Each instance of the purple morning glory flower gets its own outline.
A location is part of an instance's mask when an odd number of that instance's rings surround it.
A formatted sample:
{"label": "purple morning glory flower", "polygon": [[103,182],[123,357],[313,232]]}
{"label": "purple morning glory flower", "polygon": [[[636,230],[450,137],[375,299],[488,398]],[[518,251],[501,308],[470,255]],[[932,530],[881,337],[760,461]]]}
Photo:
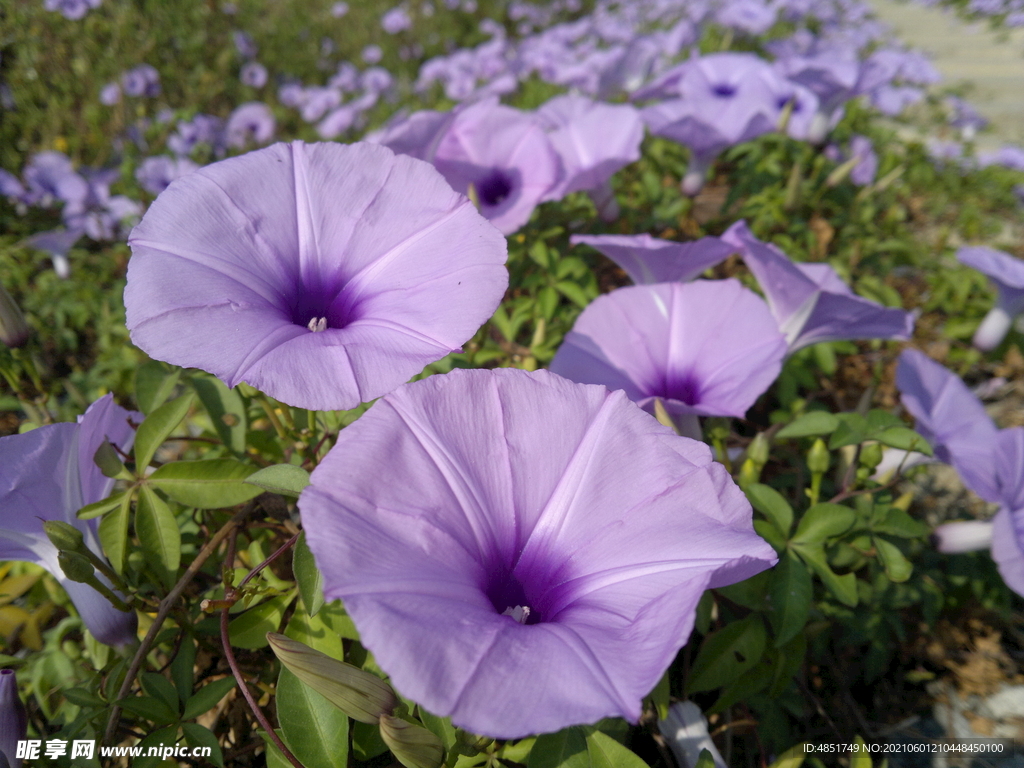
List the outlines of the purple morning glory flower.
{"label": "purple morning glory flower", "polygon": [[84,17],[90,9],[95,9],[101,4],[101,0],[45,0],[44,5],[45,10],[52,11],[58,11],[66,18],[70,20],[78,20]]}
{"label": "purple morning glory flower", "polygon": [[154,195],[160,194],[174,180],[193,172],[199,168],[197,164],[184,157],[154,156],[145,159],[136,170],[135,177],[142,188]]}
{"label": "purple morning glory flower", "polygon": [[251,36],[243,31],[237,30],[232,33],[233,42],[239,55],[246,59],[254,59],[258,54],[259,48]]}
{"label": "purple morning glory flower", "polygon": [[354,125],[359,116],[359,112],[350,105],[345,105],[329,112],[317,126],[317,132],[320,137],[326,140],[335,138],[346,131]]}
{"label": "purple morning glory flower", "polygon": [[305,530],[323,576],[326,598],[342,598],[365,643],[397,689],[427,709],[472,732],[500,738],[516,738],[618,715],[636,722],[645,697],[692,632],[696,605],[704,589],[741,581],[775,564],[777,555],[752,529],[750,504],[703,444],[676,436],[615,391],[575,384],[544,371],[458,370],[400,387],[343,432],[298,501]]}
{"label": "purple morning glory flower", "polygon": [[346,409],[384,394],[464,343],[493,312],[507,287],[505,240],[427,164],[371,144],[302,144],[281,144],[207,166],[173,182],[152,205],[132,234],[125,302],[132,340],[153,358],[213,372],[232,388],[242,380],[289,404],[310,409]]}
{"label": "purple morning glory flower", "polygon": [[429,161],[433,158],[437,146],[460,109],[444,111],[421,110],[391,121],[378,131],[366,136],[366,140],[386,146],[398,153]]}
{"label": "purple morning glory flower", "polygon": [[315,122],[319,120],[329,111],[339,106],[342,100],[342,94],[338,89],[327,87],[312,87],[304,89],[301,105],[301,117],[308,122]]}
{"label": "purple morning glory flower", "polygon": [[767,4],[761,0],[729,0],[719,8],[714,17],[716,22],[722,25],[754,36],[763,34],[775,23],[777,15],[777,9],[772,5]]}
{"label": "purple morning glory flower", "polygon": [[962,263],[987,275],[998,291],[997,303],[988,313],[975,333],[973,340],[974,346],[985,351],[990,351],[1000,344],[1012,325],[1013,319],[1024,312],[1024,262],[1002,251],[982,246],[962,247],[957,251],[957,259]]}
{"label": "purple morning glory flower", "polygon": [[56,274],[62,279],[66,279],[70,273],[70,265],[67,257],[70,250],[73,246],[84,234],[81,230],[67,230],[55,229],[34,234],[24,241],[26,245],[49,254]]}
{"label": "purple morning glory flower", "polygon": [[[135,641],[136,615],[117,610],[91,586],[68,580],[58,562],[58,552],[43,531],[42,521],[57,520],[74,526],[82,532],[87,546],[99,554],[96,520],[82,521],[75,515],[80,508],[109,496],[114,480],[104,476],[92,458],[105,440],[125,452],[131,448],[135,434],[128,419],[141,420],[141,415],[124,410],[115,404],[109,394],[91,405],[77,423],[63,423],[43,426],[22,434],[0,438],[0,506],[4,511],[0,529],[0,559],[36,562],[50,572],[66,590],[91,633],[101,642],[116,647]],[[96,577],[106,582],[101,573]]]}
{"label": "purple morning glory flower", "polygon": [[121,88],[119,84],[115,82],[109,82],[103,86],[100,92],[99,99],[100,103],[106,106],[112,106],[120,102],[121,98]]}
{"label": "purple morning glory flower", "polygon": [[143,64],[129,70],[122,75],[121,84],[124,94],[130,97],[137,97],[141,96],[154,97],[161,93],[159,72],[149,64]]}
{"label": "purple morning glory flower", "polygon": [[793,262],[774,245],[762,242],[755,238],[743,221],[735,222],[721,238],[738,249],[764,292],[773,316],[789,345],[789,353],[818,342],[854,339],[909,339],[913,329],[913,316],[903,310],[885,307],[855,295],[828,264],[798,264]]}
{"label": "purple morning glory flower", "polygon": [[379,45],[371,44],[363,48],[361,55],[363,61],[368,64],[377,64],[383,59],[383,51]]}
{"label": "purple morning glory flower", "polygon": [[143,211],[140,204],[123,195],[112,195],[109,186],[119,178],[119,170],[115,168],[110,169],[84,169],[83,175],[88,185],[88,194],[84,199],[66,204],[62,211],[62,219],[69,230],[83,232],[93,239],[99,241],[113,240],[124,222],[132,222]]}
{"label": "purple morning glory flower", "polygon": [[487,99],[458,111],[437,143],[431,161],[456,191],[466,193],[472,184],[479,202],[481,213],[504,234],[510,234],[527,222],[534,208],[560,179],[562,171],[559,157],[535,116],[498,104],[497,99]]}
{"label": "purple morning glory flower", "polygon": [[266,83],[268,79],[268,73],[265,66],[255,61],[250,61],[243,65],[240,72],[240,81],[245,85],[257,88],[262,88]]}
{"label": "purple morning glory flower", "polygon": [[8,198],[13,201],[20,201],[26,196],[26,190],[17,177],[7,171],[0,169],[0,194]]}
{"label": "purple morning glory flower", "polygon": [[225,126],[226,143],[229,147],[244,148],[250,143],[264,144],[272,140],[276,129],[276,122],[270,108],[262,102],[248,102],[237,107],[230,115]]}
{"label": "purple morning glory flower", "polygon": [[653,411],[655,398],[660,398],[670,416],[743,416],[757,398],[770,386],[780,372],[786,349],[785,340],[774,324],[765,301],[733,279],[624,287],[599,297],[582,312],[549,366],[551,371],[576,381],[625,390],[627,396],[646,410]]}
{"label": "purple morning glory flower", "polygon": [[389,34],[393,35],[412,28],[412,20],[405,9],[400,5],[386,12],[381,19],[381,26],[383,30]]}
{"label": "purple morning glory flower", "polygon": [[19,695],[15,671],[6,667],[0,671],[0,757],[6,758],[7,764],[13,768],[18,768],[21,761],[16,757],[18,741],[26,739],[27,727],[27,713]]}
{"label": "purple morning glory flower", "polygon": [[[595,102],[584,96],[570,94],[553,98],[539,108],[537,114],[548,134],[548,138],[561,160],[563,172],[562,180],[548,191],[545,200],[558,200],[570,193],[585,190],[601,190],[608,186],[609,179],[616,171],[640,158],[640,145],[643,139],[644,128],[637,109],[627,104],[614,105]],[[607,219],[614,220],[618,211],[607,210]]]}
{"label": "purple morning glory flower", "polygon": [[349,11],[349,3],[342,1],[340,2],[335,2],[331,7],[331,15],[336,18],[340,18],[346,15]]}
{"label": "purple morning glory flower", "polygon": [[168,148],[178,155],[183,156],[188,156],[198,144],[207,144],[214,148],[220,143],[222,131],[222,121],[214,116],[202,114],[198,114],[190,121],[180,121],[176,130],[167,140]]}
{"label": "purple morning glory flower", "polygon": [[1005,145],[998,150],[991,152],[984,152],[979,155],[979,165],[986,167],[990,165],[999,165],[1012,170],[1020,171],[1024,171],[1024,148],[1011,145]]}
{"label": "purple morning glory flower", "polygon": [[635,284],[650,284],[664,282],[687,282],[700,276],[705,270],[718,264],[734,252],[735,248],[716,237],[704,237],[695,241],[683,243],[655,238],[646,233],[638,235],[574,235],[569,239],[573,245],[584,244],[596,249],[620,266]]}
{"label": "purple morning glory flower", "polygon": [[878,166],[878,157],[874,151],[872,142],[865,136],[856,134],[851,137],[850,149],[852,157],[857,159],[857,163],[853,168],[850,174],[851,182],[861,186],[866,186],[874,181]]}
{"label": "purple morning glory flower", "polygon": [[69,158],[62,153],[54,151],[46,151],[34,154],[24,168],[23,175],[26,185],[25,203],[34,206],[48,206],[58,199],[67,204],[75,204],[83,202],[89,196],[89,183],[75,171]]}

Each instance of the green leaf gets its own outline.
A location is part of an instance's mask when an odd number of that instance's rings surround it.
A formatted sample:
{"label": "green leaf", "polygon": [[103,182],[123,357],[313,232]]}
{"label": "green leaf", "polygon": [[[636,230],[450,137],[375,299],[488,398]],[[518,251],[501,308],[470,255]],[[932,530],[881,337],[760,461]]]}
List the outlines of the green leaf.
{"label": "green leaf", "polygon": [[232,675],[207,684],[198,690],[195,694],[188,698],[183,711],[182,720],[192,720],[214,708],[236,685],[236,680]]}
{"label": "green leaf", "polygon": [[387,714],[381,714],[379,724],[381,737],[397,760],[406,768],[439,768],[444,762],[444,750],[440,739],[430,731],[418,723]]}
{"label": "green leaf", "polygon": [[896,416],[888,411],[881,409],[871,409],[866,415],[865,420],[868,426],[868,430],[872,435],[892,427],[905,428],[903,422]]}
{"label": "green leaf", "polygon": [[201,402],[209,415],[214,428],[224,445],[237,454],[244,454],[246,446],[246,436],[248,429],[248,421],[243,400],[235,389],[230,389],[214,376],[194,376],[192,383]]}
{"label": "green leaf", "polygon": [[352,752],[356,759],[363,762],[368,761],[386,752],[388,748],[381,737],[379,726],[355,721],[352,725]]}
{"label": "green leaf", "polygon": [[140,681],[144,692],[149,696],[157,699],[165,703],[172,711],[177,712],[179,707],[179,700],[177,692],[172,683],[160,674],[150,672],[146,672],[141,675]]}
{"label": "green leaf", "polygon": [[792,507],[778,491],[766,485],[759,483],[753,483],[748,486],[745,492],[753,507],[766,516],[785,537],[789,536],[794,515]]}
{"label": "green leaf", "polygon": [[647,764],[636,754],[600,730],[594,730],[586,735],[586,744],[591,768],[647,768]]}
{"label": "green leaf", "polygon": [[834,596],[847,606],[852,607],[857,606],[858,598],[856,582],[856,577],[852,572],[840,576],[834,573],[827,562],[823,546],[819,544],[793,544],[792,548],[815,572],[827,588],[832,592]]}
{"label": "green leaf", "polygon": [[767,520],[754,520],[753,525],[755,532],[769,543],[777,552],[781,553],[786,549],[787,543],[785,538],[775,525],[771,522]]}
{"label": "green leaf", "polygon": [[126,492],[121,499],[118,508],[106,514],[99,524],[98,533],[102,548],[113,569],[118,573],[123,573],[127,548],[127,539],[130,509],[132,493]]}
{"label": "green leaf", "polygon": [[767,642],[767,633],[759,615],[753,613],[744,619],[732,623],[706,637],[694,662],[687,685],[687,695],[703,691],[713,690],[729,684],[751,670],[761,658]]}
{"label": "green leaf", "polygon": [[874,438],[884,445],[898,449],[916,451],[932,457],[934,452],[927,440],[914,430],[903,426],[891,427],[874,434]]}
{"label": "green leaf", "polygon": [[771,595],[773,610],[769,613],[775,636],[775,648],[783,646],[802,630],[808,619],[813,593],[813,586],[811,576],[802,561],[793,552],[786,552],[777,567],[772,571]]}
{"label": "green leaf", "polygon": [[659,720],[663,720],[667,718],[670,704],[670,676],[667,670],[666,671],[648,697],[656,710]]}
{"label": "green leaf", "polygon": [[576,283],[567,280],[563,280],[556,283],[554,287],[567,298],[579,307],[584,308],[591,302],[582,288]]}
{"label": "green leaf", "polygon": [[178,744],[178,728],[177,724],[151,732],[136,745],[142,749],[142,756],[132,759],[132,768],[156,768],[164,762],[160,755],[147,756],[148,748],[164,745],[168,746]]}
{"label": "green leaf", "polygon": [[183,723],[182,728],[187,744],[192,747],[209,747],[211,751],[208,759],[220,768],[224,767],[223,755],[217,737],[206,727],[193,723]]}
{"label": "green leaf", "polygon": [[183,505],[203,509],[215,509],[235,506],[260,494],[263,489],[247,484],[243,481],[255,472],[255,468],[229,458],[211,460],[183,461],[166,464],[153,472],[148,479],[149,483]]}
{"label": "green leaf", "polygon": [[158,361],[148,361],[137,369],[135,377],[135,398],[141,411],[148,415],[156,408],[164,403],[178,381],[181,373],[181,368],[172,368]]}
{"label": "green leaf", "polygon": [[779,431],[775,437],[782,439],[815,436],[821,436],[830,434],[838,428],[840,421],[836,415],[826,411],[810,411],[799,416]]}
{"label": "green leaf", "polygon": [[294,594],[287,594],[272,598],[244,612],[232,620],[229,625],[229,635],[232,646],[245,649],[256,649],[266,647],[268,643],[265,633],[278,631],[285,612],[294,598]]}
{"label": "green leaf", "polygon": [[325,621],[329,616],[330,609],[326,609],[315,616],[310,616],[306,610],[296,610],[289,621],[285,631],[286,636],[303,643],[333,658],[344,658],[344,652],[341,635],[330,625]]}
{"label": "green leaf", "polygon": [[836,415],[841,422],[833,433],[827,447],[832,450],[848,445],[858,444],[869,438],[870,427],[864,417],[856,413],[845,413]]}
{"label": "green leaf", "polygon": [[427,728],[441,740],[443,746],[446,751],[450,750],[455,743],[457,738],[457,733],[455,728],[448,717],[442,718],[424,710],[422,707],[417,707],[417,715],[422,724]]}
{"label": "green leaf", "polygon": [[259,487],[267,491],[297,498],[305,487],[309,485],[310,473],[295,465],[289,464],[278,464],[258,470],[246,478],[245,482]]}
{"label": "green leaf", "polygon": [[134,453],[136,461],[136,472],[141,475],[145,468],[149,466],[156,451],[160,446],[187,415],[193,401],[193,395],[189,392],[157,408],[142,422],[137,431],[134,446]]}
{"label": "green leaf", "polygon": [[116,702],[119,706],[158,725],[178,722],[178,714],[165,703],[157,698],[146,696],[139,697],[129,697]]}
{"label": "green leaf", "polygon": [[306,768],[345,768],[348,763],[349,720],[346,714],[336,707],[322,695],[303,683],[292,673],[282,666],[277,685],[276,702],[279,721],[287,746]]}
{"label": "green leaf", "polygon": [[139,539],[144,554],[163,569],[165,577],[172,581],[180,565],[181,547],[181,533],[174,514],[166,503],[146,484],[141,486],[135,517],[135,532]]}
{"label": "green leaf", "polygon": [[61,694],[71,703],[81,707],[92,707],[101,708],[106,707],[107,703],[94,693],[82,688],[72,688],[62,690]]}
{"label": "green leaf", "polygon": [[732,602],[752,610],[760,610],[765,608],[765,600],[768,593],[772,571],[764,571],[744,580],[715,590],[719,594]]}
{"label": "green leaf", "polygon": [[791,543],[796,544],[817,544],[845,533],[855,522],[856,512],[847,506],[825,502],[813,505],[806,511],[799,522],[796,532]]}
{"label": "green leaf", "polygon": [[124,496],[130,493],[130,490],[125,490],[97,502],[85,506],[78,510],[77,515],[78,519],[86,520],[98,517],[118,507],[124,501]]}
{"label": "green leaf", "polygon": [[527,768],[590,768],[586,736],[586,732],[581,727],[570,727],[554,733],[539,735],[527,759]]}
{"label": "green leaf", "polygon": [[300,594],[309,616],[315,616],[319,611],[324,603],[322,574],[316,566],[313,555],[306,542],[304,531],[296,543],[293,558],[293,571]]}
{"label": "green leaf", "polygon": [[770,697],[775,698],[782,694],[789,685],[792,679],[800,670],[804,661],[807,643],[805,634],[801,632],[792,638],[789,643],[777,649],[772,674],[772,683],[768,693]]}
{"label": "green leaf", "polygon": [[194,677],[194,670],[196,655],[196,644],[190,635],[185,635],[179,648],[178,652],[170,666],[170,674],[178,694],[179,701],[183,704],[192,696]]}
{"label": "green leaf", "polygon": [[760,662],[750,671],[723,688],[719,697],[711,707],[705,713],[709,715],[717,714],[727,710],[738,702],[745,701],[769,686],[772,680],[772,665],[763,657]]}
{"label": "green leaf", "polygon": [[928,536],[931,530],[926,524],[914,519],[905,511],[896,507],[889,507],[882,522],[871,527],[874,532],[886,534],[904,538],[919,538]]}
{"label": "green leaf", "polygon": [[872,537],[873,543],[889,579],[894,582],[902,582],[908,580],[914,567],[904,555],[898,546],[879,536]]}
{"label": "green leaf", "polygon": [[715,768],[715,762],[712,754],[708,749],[703,748],[700,753],[694,768]]}

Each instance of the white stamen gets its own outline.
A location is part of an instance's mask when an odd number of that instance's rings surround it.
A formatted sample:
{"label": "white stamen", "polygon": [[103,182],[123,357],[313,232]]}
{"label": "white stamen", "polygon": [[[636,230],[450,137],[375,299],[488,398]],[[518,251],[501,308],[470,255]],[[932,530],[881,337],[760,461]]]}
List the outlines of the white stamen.
{"label": "white stamen", "polygon": [[321,317],[317,318],[315,317],[310,319],[307,328],[314,333],[325,331],[326,329],[327,321],[326,317]]}
{"label": "white stamen", "polygon": [[517,622],[521,624],[525,624],[531,612],[530,608],[526,606],[516,606],[507,608],[502,615],[511,617]]}

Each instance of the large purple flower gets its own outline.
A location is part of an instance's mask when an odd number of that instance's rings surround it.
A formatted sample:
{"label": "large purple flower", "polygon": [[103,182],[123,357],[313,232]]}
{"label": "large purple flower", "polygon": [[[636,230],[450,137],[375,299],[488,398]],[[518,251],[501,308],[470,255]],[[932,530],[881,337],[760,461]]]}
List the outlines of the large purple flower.
{"label": "large purple flower", "polygon": [[696,278],[707,269],[720,263],[734,252],[735,248],[716,237],[707,236],[691,242],[677,242],[655,238],[646,233],[638,235],[574,235],[569,239],[573,245],[584,244],[596,249],[620,266],[635,284],[649,284],[663,282],[686,282]]}
{"label": "large purple flower", "polygon": [[1024,313],[1024,262],[1002,251],[982,246],[973,246],[960,248],[957,253],[958,261],[989,276],[991,283],[996,287],[998,294],[997,303],[988,313],[974,335],[973,344],[981,350],[988,351],[999,345],[1009,330],[1015,317]]}
{"label": "large purple flower", "polygon": [[595,300],[581,314],[552,361],[549,369],[576,381],[625,390],[627,396],[649,411],[659,397],[670,415],[741,417],[778,376],[786,350],[785,339],[775,326],[763,300],[734,279],[685,283],[667,283],[620,288]]}
{"label": "large purple flower", "polygon": [[775,551],[753,533],[749,503],[703,444],[676,436],[627,401],[621,393],[575,384],[548,372],[463,370],[406,385],[387,396],[341,435],[299,500],[304,527],[323,576],[327,599],[342,598],[365,643],[400,692],[459,726],[492,737],[515,738],[615,716],[637,720],[642,702],[690,634],[701,591],[745,579],[776,563]]}
{"label": "large purple flower", "polygon": [[73,525],[83,533],[86,545],[96,553],[100,552],[95,521],[81,521],[76,516],[78,509],[108,496],[115,481],[104,476],[92,459],[105,439],[125,452],[131,448],[135,434],[128,421],[131,416],[141,421],[141,415],[128,412],[115,404],[110,394],[91,405],[77,423],[62,423],[40,427],[23,434],[0,438],[0,509],[4,510],[0,524],[0,559],[36,562],[53,574],[70,596],[87,627],[99,641],[112,646],[126,645],[135,639],[136,618],[134,614],[121,612],[90,586],[68,580],[58,562],[58,552],[43,531],[42,521],[57,520]]}
{"label": "large purple flower", "polygon": [[134,342],[154,358],[213,372],[231,387],[243,380],[288,404],[315,409],[346,409],[384,394],[464,343],[493,312],[507,285],[505,241],[464,196],[456,194],[429,165],[375,145],[304,144],[282,144],[210,165],[175,181],[155,201],[128,241],[133,251],[125,294],[127,321]]}
{"label": "large purple flower", "polygon": [[855,295],[828,264],[796,264],[776,247],[756,239],[742,220],[733,224],[721,238],[738,249],[764,292],[773,316],[786,337],[791,352],[819,342],[852,339],[909,339],[913,330],[913,316],[903,310],[885,307]]}

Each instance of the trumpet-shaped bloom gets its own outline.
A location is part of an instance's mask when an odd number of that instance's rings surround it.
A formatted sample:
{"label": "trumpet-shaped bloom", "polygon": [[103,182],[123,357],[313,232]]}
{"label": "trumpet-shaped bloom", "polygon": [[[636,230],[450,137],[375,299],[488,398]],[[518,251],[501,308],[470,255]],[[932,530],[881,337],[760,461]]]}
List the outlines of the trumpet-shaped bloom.
{"label": "trumpet-shaped bloom", "polygon": [[128,412],[115,404],[110,394],[91,405],[77,423],[63,423],[40,427],[23,434],[0,438],[0,509],[4,510],[0,524],[0,560],[21,560],[35,562],[50,571],[66,590],[88,628],[99,641],[109,645],[120,646],[135,640],[136,616],[119,611],[90,586],[68,580],[58,562],[58,552],[43,531],[42,521],[57,520],[73,525],[83,533],[86,546],[99,554],[96,521],[80,521],[75,515],[81,507],[106,498],[115,481],[104,476],[92,459],[105,440],[123,451],[130,450],[135,434],[128,421],[131,416],[141,421],[141,415]]}
{"label": "trumpet-shaped bloom", "polygon": [[696,278],[707,269],[720,263],[734,251],[734,247],[715,237],[708,236],[692,242],[683,243],[655,238],[646,233],[638,235],[601,235],[595,236],[575,235],[570,238],[570,243],[589,245],[605,255],[623,269],[635,284],[650,284],[664,282],[687,282]]}
{"label": "trumpet-shaped bloom", "polygon": [[676,436],[627,401],[621,392],[576,384],[546,372],[459,370],[406,385],[384,398],[341,434],[337,444],[314,472],[299,504],[309,543],[323,574],[326,598],[342,598],[365,643],[397,689],[426,708],[475,733],[510,739],[618,715],[636,721],[642,702],[690,634],[701,591],[744,579],[776,563],[775,552],[752,531],[750,504],[703,444]]}
{"label": "trumpet-shaped bloom", "polygon": [[129,239],[133,251],[125,294],[128,326],[134,342],[154,358],[211,372],[232,387],[242,380],[293,406],[317,409],[347,409],[388,392],[465,342],[495,310],[507,286],[505,239],[429,165],[375,145],[302,144],[277,145],[205,167],[175,181],[155,201]]}
{"label": "trumpet-shaped bloom", "polygon": [[991,283],[996,287],[998,294],[997,303],[988,313],[975,333],[972,344],[982,350],[989,351],[999,345],[1009,330],[1014,318],[1024,312],[1024,262],[996,249],[978,246],[958,249],[957,257],[960,262],[989,276]]}
{"label": "trumpet-shaped bloom", "polygon": [[903,310],[885,307],[855,295],[828,264],[798,264],[793,262],[775,246],[760,241],[754,237],[744,221],[734,223],[721,238],[738,249],[764,292],[773,316],[786,337],[791,353],[803,347],[826,341],[857,339],[909,339],[913,330],[913,316]]}
{"label": "trumpet-shaped bloom", "polygon": [[991,552],[1005,583],[1018,594],[1024,595],[1024,426],[999,430],[987,415],[981,403],[967,388],[959,377],[918,351],[907,348],[901,355],[896,377],[903,404],[915,418],[917,430],[933,442],[936,456],[954,466],[966,486],[986,500],[1001,504],[990,525],[976,521],[957,522],[939,527],[936,531],[937,544],[943,552],[962,552],[991,545]]}
{"label": "trumpet-shaped bloom", "polygon": [[581,314],[549,366],[552,371],[573,380],[621,389],[644,409],[652,410],[655,398],[661,398],[669,414],[682,415],[743,417],[755,400],[770,386],[780,372],[787,346],[762,299],[733,279],[687,283],[667,283],[620,288],[595,300]]}

